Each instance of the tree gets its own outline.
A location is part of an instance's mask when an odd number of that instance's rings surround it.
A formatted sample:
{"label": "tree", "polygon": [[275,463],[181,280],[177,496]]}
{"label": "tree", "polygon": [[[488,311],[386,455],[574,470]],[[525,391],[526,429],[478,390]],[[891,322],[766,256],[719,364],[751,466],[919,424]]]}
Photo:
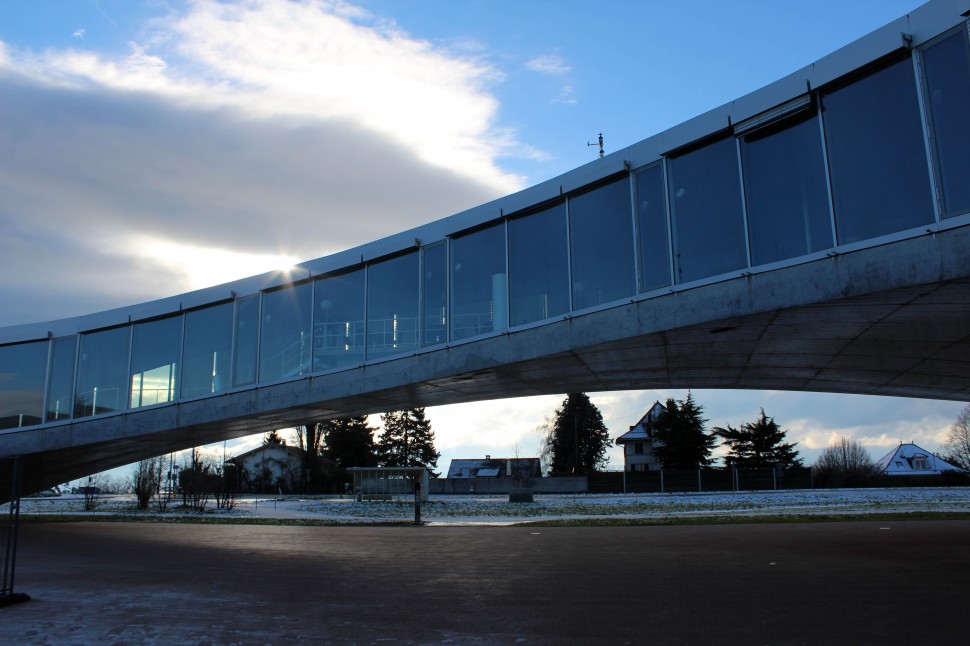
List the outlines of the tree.
{"label": "tree", "polygon": [[717,444],[717,435],[705,433],[706,419],[702,417],[703,408],[695,402],[690,392],[686,400],[676,401],[672,398],[668,398],[663,410],[651,424],[655,440],[654,453],[665,469],[695,469],[712,464],[711,453]]}
{"label": "tree", "polygon": [[728,426],[724,428],[717,427],[713,429],[714,434],[724,439],[723,443],[731,448],[724,463],[741,468],[750,469],[770,467],[780,464],[786,468],[801,465],[801,460],[797,457],[796,444],[783,443],[787,433],[782,430],[773,418],[768,418],[762,408],[758,419],[752,423],[743,422],[738,429]]}
{"label": "tree", "polygon": [[321,423],[309,421],[294,428],[296,446],[302,450],[302,481],[305,493],[309,493],[313,490],[317,490],[320,485],[320,461],[323,435]]}
{"label": "tree", "polygon": [[372,467],[377,465],[376,445],[374,439],[374,433],[375,429],[369,426],[367,415],[326,421],[321,425],[325,457],[333,461],[336,467],[344,471],[352,467]]}
{"label": "tree", "polygon": [[274,444],[278,445],[283,443],[283,439],[279,436],[278,431],[275,430],[271,432],[264,435],[263,440],[263,445],[270,445]]}
{"label": "tree", "polygon": [[147,509],[152,499],[158,492],[161,486],[163,463],[163,457],[153,457],[139,462],[132,476],[132,488],[136,498],[136,505],[139,510]]}
{"label": "tree", "polygon": [[943,445],[944,459],[956,466],[970,470],[970,403],[960,413],[948,432],[946,439]]}
{"label": "tree", "polygon": [[607,452],[612,442],[599,410],[585,393],[570,393],[555,413],[546,442],[551,458],[550,475],[579,475],[588,474],[605,466],[607,459]]}
{"label": "tree", "polygon": [[813,467],[813,475],[818,485],[837,487],[858,484],[866,478],[876,474],[877,470],[868,451],[858,442],[846,437],[841,437],[821,452]]}
{"label": "tree", "polygon": [[434,435],[430,422],[425,416],[425,409],[421,407],[397,412],[385,412],[381,417],[384,429],[377,446],[377,458],[380,466],[395,467],[424,467],[429,469],[433,478],[440,475],[433,471],[441,454],[434,449]]}

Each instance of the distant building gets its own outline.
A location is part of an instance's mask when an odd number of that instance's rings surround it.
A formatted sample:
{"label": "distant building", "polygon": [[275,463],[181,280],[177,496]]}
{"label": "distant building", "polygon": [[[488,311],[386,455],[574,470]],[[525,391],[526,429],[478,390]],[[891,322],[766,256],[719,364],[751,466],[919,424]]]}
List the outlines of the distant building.
{"label": "distant building", "polygon": [[616,444],[624,448],[624,470],[629,472],[659,470],[662,466],[655,455],[654,448],[660,444],[653,436],[653,424],[661,413],[666,409],[658,400],[629,431],[616,439]]}
{"label": "distant building", "polygon": [[541,463],[539,458],[505,458],[495,459],[487,456],[483,459],[452,459],[446,478],[541,478]]}
{"label": "distant building", "polygon": [[966,473],[966,471],[949,463],[932,453],[912,443],[901,444],[878,461],[876,465],[880,472],[893,476],[918,475],[937,475],[947,472]]}
{"label": "distant building", "polygon": [[303,451],[296,447],[288,446],[284,442],[280,444],[266,444],[234,457],[230,461],[240,466],[243,490],[253,492],[274,492],[278,491],[293,492],[300,481],[303,465]]}

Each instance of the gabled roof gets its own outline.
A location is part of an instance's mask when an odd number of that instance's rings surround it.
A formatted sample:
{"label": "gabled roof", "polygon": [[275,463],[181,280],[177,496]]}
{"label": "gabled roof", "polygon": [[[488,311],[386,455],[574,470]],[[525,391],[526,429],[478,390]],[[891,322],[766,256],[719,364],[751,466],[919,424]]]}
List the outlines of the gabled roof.
{"label": "gabled roof", "polygon": [[900,444],[877,462],[876,466],[880,471],[889,475],[928,475],[939,474],[943,472],[964,472],[964,470],[949,463],[932,453],[912,443]]}
{"label": "gabled roof", "polygon": [[283,444],[264,444],[244,453],[232,457],[231,460],[245,460],[258,454],[264,454],[268,452],[277,453],[285,453],[302,459],[303,453],[302,449],[282,443]]}
{"label": "gabled roof", "polygon": [[631,426],[629,431],[616,439],[615,444],[638,441],[643,441],[651,439],[648,429],[649,424],[657,419],[660,414],[664,410],[664,406],[657,400],[640,419],[635,425]]}

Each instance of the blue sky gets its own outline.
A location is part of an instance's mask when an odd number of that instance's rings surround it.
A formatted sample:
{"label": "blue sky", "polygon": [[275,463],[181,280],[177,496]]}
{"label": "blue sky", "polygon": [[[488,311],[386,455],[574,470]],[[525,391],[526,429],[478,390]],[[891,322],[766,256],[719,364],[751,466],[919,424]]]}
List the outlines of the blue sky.
{"label": "blue sky", "polygon": [[[771,83],[915,8],[917,0],[818,0],[812,3],[763,0],[652,2],[361,0],[357,2],[48,0],[0,2],[0,224],[0,326],[60,318],[163,297],[324,255],[443,217],[568,171],[597,157],[591,143],[601,131],[609,153]],[[695,391],[713,426],[754,419],[761,405],[789,431],[809,463],[838,434],[858,438],[877,459],[900,441],[912,440],[936,450],[961,403],[787,392]],[[454,457],[536,454],[538,427],[563,399],[557,396],[435,408],[429,411],[443,455],[442,468]],[[614,437],[626,431],[655,399],[686,396],[686,391],[594,394]]]}

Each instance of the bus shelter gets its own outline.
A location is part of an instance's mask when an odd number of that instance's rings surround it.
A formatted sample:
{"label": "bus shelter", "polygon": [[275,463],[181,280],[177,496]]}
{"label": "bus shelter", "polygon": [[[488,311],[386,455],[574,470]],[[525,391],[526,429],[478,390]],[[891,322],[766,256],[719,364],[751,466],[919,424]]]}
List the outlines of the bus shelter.
{"label": "bus shelter", "polygon": [[428,500],[429,476],[427,469],[423,467],[355,467],[347,470],[353,474],[354,484],[354,493],[356,501],[408,501],[413,500],[416,482],[420,485],[420,498],[423,502]]}

